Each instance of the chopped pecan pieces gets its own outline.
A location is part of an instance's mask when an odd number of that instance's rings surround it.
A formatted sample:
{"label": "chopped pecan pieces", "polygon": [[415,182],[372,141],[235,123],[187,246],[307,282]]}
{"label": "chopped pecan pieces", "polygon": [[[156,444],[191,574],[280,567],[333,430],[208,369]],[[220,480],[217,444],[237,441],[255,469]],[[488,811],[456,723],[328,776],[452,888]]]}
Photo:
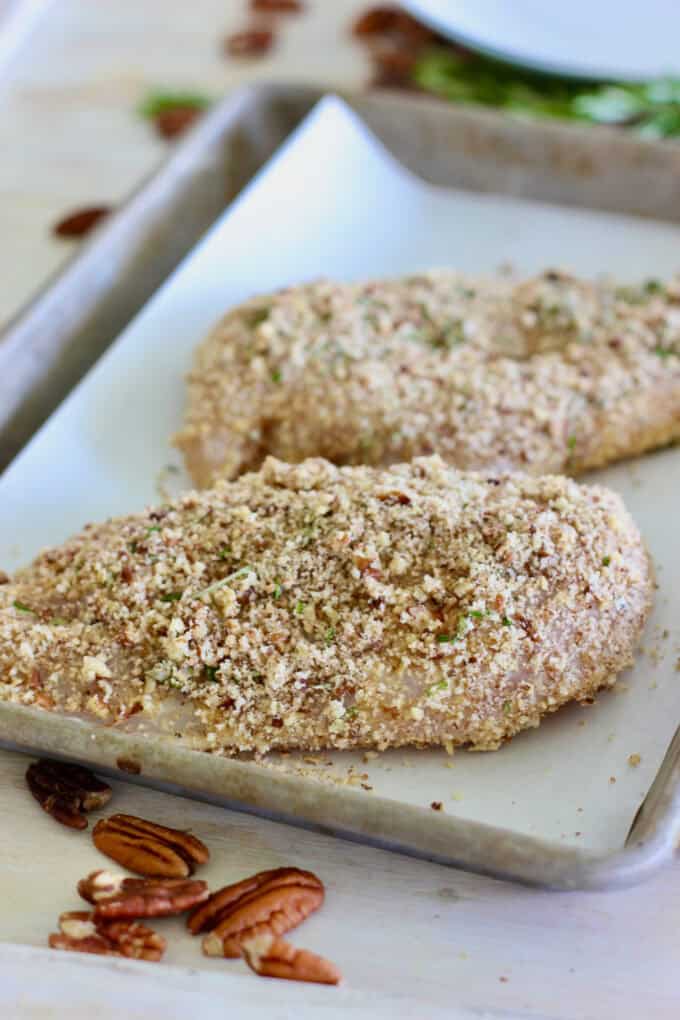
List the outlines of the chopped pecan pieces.
{"label": "chopped pecan pieces", "polygon": [[294,868],[281,868],[262,872],[242,881],[226,887],[215,893],[190,916],[188,926],[193,935],[208,931],[203,941],[204,955],[234,958],[241,956],[241,941],[265,932],[281,935],[295,927],[322,905],[325,887],[313,873]]}
{"label": "chopped pecan pieces", "polygon": [[94,915],[96,919],[120,919],[124,920],[175,915],[195,907],[208,898],[209,892],[205,881],[179,878],[162,879],[148,878],[130,878],[100,870],[92,873],[78,883],[78,891],[82,898],[95,905]]}
{"label": "chopped pecan pieces", "polygon": [[341,979],[341,975],[337,968],[329,961],[304,949],[299,949],[282,939],[275,938],[272,934],[264,933],[242,943],[243,955],[249,967],[258,974],[262,976],[309,982],[337,985]]}
{"label": "chopped pecan pieces", "polygon": [[88,769],[82,766],[44,759],[31,763],[26,773],[26,781],[31,793],[45,811],[62,824],[74,829],[85,829],[88,823],[84,813],[104,806],[110,799],[112,791],[108,785],[99,779]]}
{"label": "chopped pecan pieces", "polygon": [[174,878],[186,878],[194,872],[196,866],[209,861],[209,851],[201,841],[189,833],[167,827],[133,816],[117,814],[98,822],[93,831],[93,842],[100,851],[131,871],[149,877]]}
{"label": "chopped pecan pieces", "polygon": [[140,924],[129,921],[104,921],[97,918],[95,913],[84,911],[73,911],[60,914],[59,923],[60,932],[49,934],[49,947],[56,949],[102,955],[157,961],[161,959],[166,947],[165,939],[152,930]]}

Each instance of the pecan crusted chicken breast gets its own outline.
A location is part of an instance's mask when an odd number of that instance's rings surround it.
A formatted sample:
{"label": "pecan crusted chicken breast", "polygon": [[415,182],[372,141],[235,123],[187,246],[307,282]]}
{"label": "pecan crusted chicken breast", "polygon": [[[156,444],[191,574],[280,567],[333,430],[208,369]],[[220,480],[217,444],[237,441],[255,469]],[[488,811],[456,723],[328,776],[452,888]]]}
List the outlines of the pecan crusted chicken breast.
{"label": "pecan crusted chicken breast", "polygon": [[386,468],[336,467],[319,458],[293,466],[268,458],[261,471],[187,495],[160,509],[91,526],[60,547],[45,552],[0,589],[0,698],[93,718],[109,725],[164,728],[191,746],[238,751],[467,744],[489,750],[570,700],[590,697],[629,664],[650,606],[652,584],[646,549],[620,498],[605,488],[581,486],[563,477],[461,473],[436,456]]}
{"label": "pecan crusted chicken breast", "polygon": [[637,288],[587,282],[554,271],[520,283],[505,278],[469,279],[443,271],[366,284],[315,283],[256,298],[230,312],[198,348],[189,381],[185,427],[174,440],[184,453],[188,468],[198,486],[258,468],[267,454],[295,463],[309,456],[322,456],[337,464],[391,464],[434,452],[462,469],[576,474],[680,439],[680,280],[665,287],[653,280]]}

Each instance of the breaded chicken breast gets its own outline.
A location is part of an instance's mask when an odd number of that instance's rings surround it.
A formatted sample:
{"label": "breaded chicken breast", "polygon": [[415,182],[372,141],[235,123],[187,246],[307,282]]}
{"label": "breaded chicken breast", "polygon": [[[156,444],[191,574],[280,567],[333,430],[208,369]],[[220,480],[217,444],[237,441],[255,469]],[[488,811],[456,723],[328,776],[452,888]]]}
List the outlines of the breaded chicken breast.
{"label": "breaded chicken breast", "polygon": [[254,299],[231,311],[199,347],[189,379],[186,425],[176,438],[196,485],[207,486],[220,476],[231,478],[258,468],[267,454],[293,462],[320,455],[337,464],[391,464],[434,452],[461,469],[575,474],[663,445],[680,438],[680,280],[666,287],[652,281],[635,289],[585,282],[554,271],[521,283],[502,278],[470,280],[452,272],[436,272],[359,285],[319,282]]}
{"label": "breaded chicken breast", "polygon": [[619,497],[602,487],[584,487],[566,478],[462,473],[435,456],[388,468],[336,467],[319,458],[293,466],[269,458],[260,472],[185,495],[163,508],[89,527],[62,546],[45,552],[0,588],[0,698],[97,719],[104,724],[166,730],[190,746],[237,751],[442,745],[492,749],[570,700],[589,698],[629,664],[650,607],[652,587],[648,559],[639,535]]}

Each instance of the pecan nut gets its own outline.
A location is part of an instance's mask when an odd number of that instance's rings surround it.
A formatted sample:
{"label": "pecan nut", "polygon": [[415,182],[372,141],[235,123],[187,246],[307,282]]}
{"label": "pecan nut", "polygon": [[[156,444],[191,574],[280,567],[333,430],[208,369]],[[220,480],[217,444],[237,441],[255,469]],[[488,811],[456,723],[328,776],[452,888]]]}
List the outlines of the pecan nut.
{"label": "pecan nut", "polygon": [[81,897],[95,906],[94,914],[95,920],[125,920],[176,915],[193,908],[208,898],[209,892],[205,881],[179,878],[164,879],[148,878],[130,878],[103,870],[92,873],[78,883],[78,891]]}
{"label": "pecan nut", "polygon": [[110,799],[112,791],[108,785],[99,779],[88,769],[78,765],[43,759],[30,765],[26,773],[26,782],[32,794],[44,810],[59,822],[71,828],[80,829],[86,828],[88,823],[84,813],[104,806]]}
{"label": "pecan nut", "polygon": [[194,872],[196,866],[209,861],[209,851],[201,841],[189,833],[164,826],[131,815],[117,814],[97,823],[93,831],[93,842],[99,850],[129,870],[148,877],[175,878],[186,878]]}
{"label": "pecan nut", "polygon": [[157,961],[161,959],[166,947],[165,939],[152,930],[143,925],[129,921],[106,921],[98,919],[95,914],[84,911],[64,912],[59,919],[59,933],[52,933],[49,937],[49,944],[51,948],[63,950],[110,956]]}
{"label": "pecan nut", "polygon": [[57,236],[63,238],[80,238],[85,236],[102,220],[110,214],[112,210],[110,206],[93,206],[76,210],[63,218],[53,227],[53,233]]}
{"label": "pecan nut", "polygon": [[264,933],[245,941],[242,945],[243,955],[249,967],[258,975],[300,981],[337,985],[341,979],[341,974],[333,963],[309,951],[297,948],[291,944],[268,933]]}
{"label": "pecan nut", "polygon": [[281,868],[263,872],[217,891],[189,917],[188,926],[193,935],[208,931],[203,941],[204,955],[234,958],[241,956],[241,941],[265,932],[279,936],[295,927],[321,906],[324,896],[324,886],[314,874],[294,868]]}

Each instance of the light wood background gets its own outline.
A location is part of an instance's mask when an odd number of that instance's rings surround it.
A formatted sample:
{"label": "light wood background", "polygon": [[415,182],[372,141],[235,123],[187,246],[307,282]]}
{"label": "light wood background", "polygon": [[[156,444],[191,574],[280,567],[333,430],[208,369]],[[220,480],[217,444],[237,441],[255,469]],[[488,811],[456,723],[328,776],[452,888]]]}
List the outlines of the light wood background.
{"label": "light wood background", "polygon": [[[0,1016],[9,1020],[80,1020],[257,1017],[320,1020],[329,1017],[487,1018],[518,1017],[538,1020],[676,1020],[680,1015],[680,864],[670,868],[642,887],[609,894],[550,894],[490,881],[122,784],[116,788],[116,809],[191,828],[209,843],[215,854],[206,876],[214,885],[278,864],[294,864],[317,871],[328,885],[327,905],[294,936],[294,942],[330,956],[346,975],[343,987],[334,989],[258,980],[239,962],[206,961],[175,921],[162,924],[171,941],[167,967],[129,963],[118,965],[25,947],[43,946],[60,910],[75,907],[74,881],[101,861],[85,836],[64,831],[40,812],[23,787],[24,758],[0,752],[0,941]],[[74,205],[119,201],[163,158],[166,148],[134,110],[150,88],[194,88],[218,97],[239,84],[256,79],[320,82],[337,87],[359,87],[369,75],[364,54],[347,36],[353,13],[365,5],[354,0],[309,0],[306,17],[285,21],[277,50],[265,60],[244,64],[222,58],[218,40],[244,23],[243,0],[57,0],[29,39],[0,70],[0,324],[7,321],[75,249],[50,237],[50,225]]]}

